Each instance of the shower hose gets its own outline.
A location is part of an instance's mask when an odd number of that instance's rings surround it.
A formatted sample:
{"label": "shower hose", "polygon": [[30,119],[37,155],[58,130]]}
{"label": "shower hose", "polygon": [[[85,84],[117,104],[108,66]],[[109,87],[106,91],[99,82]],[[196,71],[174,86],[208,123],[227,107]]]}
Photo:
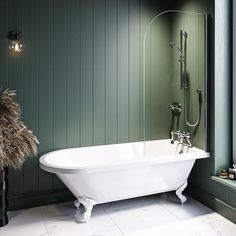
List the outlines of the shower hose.
{"label": "shower hose", "polygon": [[199,124],[200,118],[201,107],[200,102],[200,98],[202,91],[199,89],[198,88],[196,92],[198,95],[198,111],[197,118],[196,122],[192,123],[191,124],[189,120],[188,122],[189,105],[188,96],[187,92],[188,94],[188,89],[184,88],[184,117],[186,125],[190,127],[195,127]]}

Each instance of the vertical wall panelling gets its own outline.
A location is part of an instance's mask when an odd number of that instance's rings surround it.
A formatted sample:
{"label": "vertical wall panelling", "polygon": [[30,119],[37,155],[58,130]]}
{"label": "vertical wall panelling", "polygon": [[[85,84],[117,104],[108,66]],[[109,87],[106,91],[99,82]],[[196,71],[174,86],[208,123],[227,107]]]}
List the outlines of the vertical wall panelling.
{"label": "vertical wall panelling", "polygon": [[110,0],[106,2],[106,143],[117,143],[117,0]]}
{"label": "vertical wall panelling", "polygon": [[150,22],[153,18],[153,11],[149,12],[151,11],[149,10],[153,8],[150,5],[150,1],[141,0],[141,18],[142,22],[141,26],[142,44],[142,53],[143,51],[142,58],[142,88],[143,92],[142,101],[144,107],[143,108],[143,115],[142,113],[144,125],[143,130],[143,138],[146,140],[150,140],[150,108],[151,108],[150,103],[151,103],[150,96],[150,70],[151,54],[150,49],[151,43],[150,38],[151,40],[151,32],[149,29],[147,32],[146,39],[144,42],[144,36],[148,26]]}
{"label": "vertical wall panelling", "polygon": [[6,88],[8,85],[8,60],[6,60],[6,59],[8,55],[8,42],[7,38],[8,24],[8,10],[7,12],[8,6],[8,2],[7,0],[4,0],[0,1],[0,53],[0,70],[1,74],[0,79],[1,82],[0,87]]}
{"label": "vertical wall panelling", "polygon": [[94,11],[93,28],[94,32],[93,45],[94,50],[93,55],[93,145],[105,144],[106,140],[105,128],[106,124],[105,114],[105,98],[106,100],[105,91],[105,82],[106,84],[105,77],[106,71],[105,67],[106,55],[105,51],[106,43],[106,15],[105,8],[106,1],[104,0],[98,1],[94,0]]}
{"label": "vertical wall panelling", "polygon": [[[205,6],[206,11],[212,13],[211,17],[209,17],[208,36],[210,40],[208,46],[208,79],[210,79],[210,96],[211,106],[209,111],[210,121],[210,134],[211,140],[210,151],[213,158],[205,160],[199,161],[196,163],[191,174],[190,181],[189,191],[192,196],[205,204],[225,217],[236,223],[236,212],[235,189],[218,180],[216,177],[212,177],[212,175],[217,174],[221,168],[228,168],[232,156],[231,137],[232,132],[231,121],[232,110],[231,103],[232,98],[231,93],[232,86],[231,85],[232,80],[231,69],[231,61],[232,51],[231,44],[232,2],[234,1],[228,0],[223,1],[217,0],[208,2],[201,0],[199,0],[199,8],[202,12]],[[213,32],[213,23],[216,29]]]}
{"label": "vertical wall panelling", "polygon": [[[200,59],[205,57],[206,47],[205,42],[205,38],[201,37],[202,34],[206,35],[205,34],[205,16],[203,17],[198,16],[198,42],[199,54],[198,61],[199,67],[200,69],[198,70],[199,86],[201,89],[202,87],[205,92],[207,88],[205,86],[205,81],[201,80],[205,75],[205,68],[206,62],[207,61]],[[207,112],[208,111],[204,111],[201,116],[200,125],[198,131],[198,138],[197,142],[200,148],[205,148],[206,143],[205,142],[205,138],[201,138],[204,137],[205,137],[206,133],[205,124],[205,112]],[[204,100],[202,101],[206,101],[206,97],[203,97]],[[203,106],[205,105],[204,103]]]}
{"label": "vertical wall panelling", "polygon": [[66,34],[67,40],[67,75],[66,73],[67,81],[67,105],[66,103],[67,109],[67,129],[66,127],[67,133],[66,135],[67,139],[67,147],[76,147],[80,146],[80,87],[81,59],[80,55],[81,49],[81,25],[80,20],[81,0],[69,0],[67,4],[68,4],[67,13],[67,36]]}
{"label": "vertical wall panelling", "polygon": [[145,107],[145,102],[144,95],[145,97],[144,86],[144,75],[143,77],[144,68],[143,64],[144,60],[144,52],[143,48],[144,44],[144,36],[146,25],[147,24],[145,20],[147,18],[147,14],[145,14],[146,10],[146,8],[144,0],[140,0],[140,34],[139,38],[140,42],[140,139],[143,140],[144,140],[145,132],[144,127],[145,129],[145,117],[144,113]]}
{"label": "vertical wall panelling", "polygon": [[[68,86],[67,78],[68,80],[67,72],[68,68],[67,57],[67,49],[66,49],[68,37],[67,30],[67,14],[68,0],[54,0],[53,28],[54,29],[53,46],[53,56],[54,60],[53,69],[53,149],[65,148],[67,145],[67,125],[66,127],[67,121],[67,84]],[[57,178],[58,177],[54,176],[53,181],[53,188],[55,189],[64,187]]]}
{"label": "vertical wall panelling", "polygon": [[[38,113],[39,125],[38,137],[40,142],[39,149],[39,155],[41,155],[52,150],[53,124],[53,66],[54,62],[53,59],[53,19],[53,0],[39,0],[39,42],[40,42],[38,46],[39,50],[38,80],[39,92],[38,96],[39,104],[39,109]],[[39,170],[39,191],[47,191],[52,189],[52,175],[40,169]]]}
{"label": "vertical wall panelling", "polygon": [[80,102],[81,110],[81,146],[88,146],[92,145],[93,140],[92,135],[93,131],[92,130],[93,125],[92,124],[93,118],[92,120],[93,111],[92,107],[93,103],[93,70],[92,72],[93,66],[93,28],[92,30],[93,24],[93,0],[81,1],[81,89],[81,104]]}
{"label": "vertical wall panelling", "polygon": [[167,13],[162,15],[155,19],[150,29],[150,39],[151,49],[150,54],[151,60],[150,64],[151,68],[150,73],[150,107],[150,124],[151,126],[150,131],[151,139],[161,139],[170,137],[169,129],[171,122],[171,115],[169,111],[168,106],[173,100],[173,93],[171,90],[171,69],[170,71],[171,63],[171,58],[174,57],[175,59],[175,51],[173,52],[169,46],[171,40],[171,17],[172,13]]}
{"label": "vertical wall panelling", "polygon": [[171,65],[173,55],[173,51],[170,47],[169,44],[171,40],[171,31],[170,22],[172,21],[171,14],[166,14],[159,19],[159,34],[156,35],[160,42],[159,47],[157,54],[160,54],[160,59],[159,59],[161,64],[159,74],[159,79],[160,81],[158,85],[160,93],[158,100],[160,104],[160,107],[158,112],[160,117],[160,124],[161,124],[159,128],[158,139],[165,139],[170,137],[171,117],[170,111],[168,107],[171,102],[173,102],[173,94],[170,88],[171,82],[172,82],[171,78],[172,74]]}
{"label": "vertical wall panelling", "polygon": [[[0,57],[1,63],[1,85],[7,86],[9,73],[9,88],[17,90],[17,101],[21,104],[25,121],[38,137],[40,142],[39,149],[39,157],[45,153],[59,148],[84,146],[98,144],[125,142],[129,141],[129,131],[131,131],[131,141],[139,138],[139,109],[140,69],[138,68],[140,61],[140,33],[139,1],[96,1],[40,0],[28,1],[6,0],[1,2],[1,47],[3,52]],[[37,158],[27,160],[23,171],[12,171],[9,176],[10,182],[10,197],[24,196],[23,192],[28,196],[32,194],[65,189],[55,176],[41,170],[38,166]],[[25,41],[25,50],[19,55],[8,55],[7,40],[6,36],[9,23],[9,29],[19,29]],[[129,90],[129,78],[132,86]]]}
{"label": "vertical wall panelling", "polygon": [[128,142],[129,138],[129,105],[128,101],[129,89],[129,72],[128,74],[129,68],[128,69],[129,61],[128,63],[129,55],[129,27],[128,23],[129,21],[128,17],[129,11],[129,1],[125,0],[120,0],[122,1],[118,1],[118,54],[118,85],[117,83],[118,92],[118,142]]}
{"label": "vertical wall panelling", "polygon": [[[18,103],[22,104],[23,93],[22,89],[23,85],[23,80],[22,76],[23,68],[22,63],[24,59],[24,57],[20,54],[17,55],[13,53],[9,53],[8,62],[8,75],[9,81],[8,85],[12,90],[16,90],[17,95],[16,99]],[[24,34],[23,19],[23,11],[24,7],[23,4],[23,0],[16,1],[12,0],[8,0],[8,29],[11,30],[17,29],[21,32],[22,36]],[[12,170],[9,174],[9,180],[11,184],[9,188],[9,195],[18,195],[23,193],[23,171],[16,171]]]}
{"label": "vertical wall panelling", "polygon": [[[172,30],[167,17],[158,20],[149,34],[146,43],[146,77],[144,82],[143,73],[143,45],[144,33],[151,19],[157,14],[170,6],[182,8],[183,3],[166,0],[164,4],[153,0],[44,0],[1,0],[0,5],[0,76],[1,86],[8,86],[17,92],[16,100],[23,107],[23,119],[39,138],[39,156],[56,149],[133,141],[137,141],[144,138],[144,125],[146,133],[146,139],[168,137],[169,132],[168,128],[170,115],[167,108],[175,95],[172,91],[179,86],[179,78],[170,73],[179,69],[176,52],[170,49],[168,44],[171,39],[170,35]],[[36,199],[49,193],[60,197],[66,189],[56,177],[39,169],[37,158],[31,158],[25,164],[23,171],[11,171],[9,176],[10,184],[9,197],[20,204],[29,200],[29,205]],[[7,32],[12,29],[20,29],[26,45],[25,50],[19,55],[10,54],[7,45],[8,41],[6,37]],[[57,200],[57,197],[48,200],[48,202]],[[192,10],[197,7],[193,5]]]}
{"label": "vertical wall panelling", "polygon": [[[151,139],[156,139],[160,137],[161,129],[162,125],[160,125],[161,123],[161,118],[163,114],[162,114],[160,109],[162,100],[164,98],[162,95],[163,78],[167,79],[165,74],[165,76],[161,78],[160,70],[166,65],[163,63],[163,60],[160,55],[162,55],[160,51],[161,49],[161,40],[164,35],[163,34],[164,27],[161,23],[164,16],[166,15],[162,16],[161,16],[154,21],[150,29],[150,36],[151,34],[150,40],[151,48],[150,55],[151,59],[150,68],[150,120],[150,131]],[[159,35],[163,35],[160,38]],[[166,96],[168,96],[168,93],[166,93]]]}
{"label": "vertical wall panelling", "polygon": [[[38,30],[39,16],[39,7],[38,5],[39,1],[33,2],[30,0],[24,0],[24,12],[23,16],[24,34],[24,42],[26,46],[24,52],[22,55],[24,59],[23,63],[22,96],[23,117],[26,124],[30,127],[34,127],[34,131],[37,136],[38,134],[38,76],[39,54],[38,47],[39,43],[38,40],[39,34]],[[24,193],[34,192],[38,191],[38,158],[36,157],[34,158],[29,158],[24,167]]]}
{"label": "vertical wall panelling", "polygon": [[106,2],[106,143],[117,143],[117,48],[117,0],[110,0]]}
{"label": "vertical wall panelling", "polygon": [[130,0],[129,3],[129,141],[138,141],[140,138],[140,129],[139,131],[140,123],[140,96],[139,92],[140,84],[140,66],[139,68],[140,62],[140,36],[139,38],[140,32],[140,0]]}
{"label": "vertical wall panelling", "polygon": [[[189,14],[177,13],[173,13],[176,20],[171,24],[172,30],[171,41],[177,42],[179,45],[180,37],[180,30],[186,31],[188,35],[186,42],[187,55],[186,58],[187,75],[189,80],[188,99],[189,97],[188,115],[188,122],[193,123],[197,122],[198,114],[198,96],[196,92],[198,88],[202,89],[203,93],[201,107],[201,118],[199,126],[192,128],[187,127],[184,120],[184,109],[180,117],[180,129],[190,130],[192,137],[192,143],[200,148],[204,148],[205,133],[204,131],[205,127],[204,120],[205,116],[204,105],[205,100],[204,96],[205,70],[204,66],[205,60],[204,56],[205,48],[205,41],[204,15]],[[173,101],[177,101],[184,105],[184,91],[179,89],[180,83],[180,64],[178,60],[178,55],[176,49],[172,49],[172,79],[172,85]],[[199,9],[194,5],[188,4],[183,9],[187,11],[193,8]]]}

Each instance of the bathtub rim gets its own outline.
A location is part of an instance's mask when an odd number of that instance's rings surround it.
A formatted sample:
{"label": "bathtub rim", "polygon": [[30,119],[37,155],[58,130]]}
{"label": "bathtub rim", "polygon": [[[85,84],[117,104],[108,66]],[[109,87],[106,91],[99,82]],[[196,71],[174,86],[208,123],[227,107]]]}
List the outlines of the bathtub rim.
{"label": "bathtub rim", "polygon": [[[138,167],[136,166],[158,165],[182,161],[187,161],[201,159],[210,158],[210,153],[205,151],[201,149],[198,151],[183,154],[179,155],[173,155],[154,157],[142,159],[138,159],[126,160],[101,164],[83,166],[79,167],[80,166],[74,167],[64,167],[54,164],[48,163],[45,159],[48,155],[53,154],[65,150],[83,148],[88,148],[86,147],[78,147],[72,148],[61,149],[49,152],[41,156],[39,160],[39,164],[41,169],[48,172],[56,174],[71,174],[86,173],[111,170],[129,168],[132,166]],[[132,143],[140,143],[138,142],[129,142]],[[179,158],[175,157],[177,156],[182,156]],[[120,145],[118,144],[110,144],[113,145]],[[145,142],[144,140],[139,142]],[[105,146],[103,145],[97,145],[100,146]],[[93,147],[92,145],[88,147]],[[98,146],[93,146],[96,147]]]}

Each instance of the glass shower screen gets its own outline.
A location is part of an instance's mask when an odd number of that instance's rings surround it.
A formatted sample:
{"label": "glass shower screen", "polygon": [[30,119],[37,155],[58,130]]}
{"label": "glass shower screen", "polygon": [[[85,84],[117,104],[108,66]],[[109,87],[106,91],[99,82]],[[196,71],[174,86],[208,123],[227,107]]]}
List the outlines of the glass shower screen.
{"label": "glass shower screen", "polygon": [[170,10],[156,15],[148,24],[145,31],[143,43],[143,123],[144,125],[143,130],[144,140],[151,140],[170,139],[172,131],[178,131],[190,133],[191,137],[191,141],[194,146],[205,149],[206,145],[206,89],[206,30],[207,16],[201,13]]}

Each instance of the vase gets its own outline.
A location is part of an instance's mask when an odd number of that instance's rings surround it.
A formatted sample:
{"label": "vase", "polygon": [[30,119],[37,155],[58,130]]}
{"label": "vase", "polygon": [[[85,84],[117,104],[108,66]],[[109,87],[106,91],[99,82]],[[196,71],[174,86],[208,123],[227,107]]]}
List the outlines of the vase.
{"label": "vase", "polygon": [[7,196],[8,186],[7,176],[8,170],[6,167],[5,169],[1,170],[0,171],[0,227],[2,227],[8,224],[7,208],[8,206]]}

